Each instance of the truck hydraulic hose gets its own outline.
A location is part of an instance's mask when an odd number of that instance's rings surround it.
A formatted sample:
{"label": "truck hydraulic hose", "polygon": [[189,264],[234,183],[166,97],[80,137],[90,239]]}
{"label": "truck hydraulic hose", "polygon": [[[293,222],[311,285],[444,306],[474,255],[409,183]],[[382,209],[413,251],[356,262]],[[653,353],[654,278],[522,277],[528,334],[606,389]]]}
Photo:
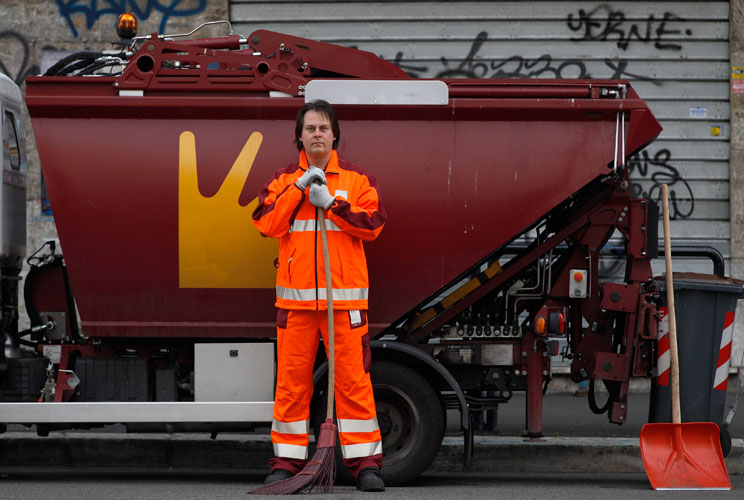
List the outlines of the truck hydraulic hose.
{"label": "truck hydraulic hose", "polygon": [[21,357],[21,353],[17,337],[18,323],[18,283],[20,279],[19,275],[20,267],[10,266],[1,270],[0,286],[1,290],[0,297],[1,311],[1,329],[3,336],[3,353],[4,359],[18,358]]}
{"label": "truck hydraulic hose", "polygon": [[43,76],[59,76],[64,75],[75,69],[68,69],[76,65],[75,61],[86,62],[82,67],[87,66],[103,55],[101,52],[87,51],[80,51],[63,58],[53,65],[45,72]]}
{"label": "truck hydraulic hose", "polygon": [[24,285],[24,301],[26,305],[27,312],[32,329],[41,326],[43,323],[39,315],[34,303],[32,291],[33,287],[33,284],[39,273],[39,267],[35,265],[31,265],[26,277]]}

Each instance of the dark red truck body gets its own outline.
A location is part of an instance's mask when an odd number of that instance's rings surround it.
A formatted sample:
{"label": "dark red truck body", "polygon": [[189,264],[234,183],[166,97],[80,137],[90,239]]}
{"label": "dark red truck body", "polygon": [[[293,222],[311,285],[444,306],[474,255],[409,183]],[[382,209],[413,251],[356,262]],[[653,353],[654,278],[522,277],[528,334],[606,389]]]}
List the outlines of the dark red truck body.
{"label": "dark red truck body", "polygon": [[[215,196],[251,133],[259,132],[263,138],[236,204],[251,208],[260,189],[277,169],[298,160],[292,141],[296,111],[304,101],[301,96],[269,97],[272,86],[211,83],[208,74],[177,84],[156,76],[134,87],[144,90],[140,97],[118,95],[136,69],[131,63],[122,78],[44,77],[27,79],[27,99],[49,196],[83,325],[88,336],[160,337],[165,336],[264,337],[273,333],[273,243],[257,242],[258,254],[246,246],[218,256],[197,248],[213,267],[214,281],[185,287],[179,283],[179,228],[185,232],[190,221],[179,217],[179,138],[186,130],[195,136],[199,191],[204,198]],[[616,116],[620,110],[627,114],[627,155],[651,141],[662,130],[643,100],[623,81],[503,80],[452,80],[446,80],[451,98],[445,106],[337,105],[342,131],[339,156],[366,167],[377,178],[389,219],[379,239],[366,245],[371,278],[370,315],[373,330],[380,331],[444,287],[480,259],[506,243],[594,179],[610,174],[616,145]],[[246,208],[237,225],[204,236],[221,239],[227,247],[236,232],[251,234],[249,242],[260,239]],[[346,71],[359,57],[360,51],[342,50],[334,65]],[[628,95],[622,100],[600,96],[600,89],[626,85]],[[388,73],[406,78],[394,65],[378,60]],[[220,275],[245,274],[246,280],[219,279]],[[216,227],[223,213],[213,210]]]}

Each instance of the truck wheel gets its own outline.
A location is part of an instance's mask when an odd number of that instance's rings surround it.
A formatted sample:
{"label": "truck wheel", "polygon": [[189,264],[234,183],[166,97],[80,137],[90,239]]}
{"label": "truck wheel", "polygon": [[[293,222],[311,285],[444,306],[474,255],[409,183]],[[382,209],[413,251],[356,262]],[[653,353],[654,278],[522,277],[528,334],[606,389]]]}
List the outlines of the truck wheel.
{"label": "truck wheel", "polygon": [[[429,383],[417,372],[402,365],[385,361],[374,362],[371,371],[378,421],[382,437],[383,451],[383,463],[382,476],[386,484],[390,486],[401,485],[411,481],[424,472],[433,461],[440,447],[445,429],[445,418],[438,396]],[[325,390],[314,407],[313,418],[313,426],[317,437],[321,424],[325,419]],[[337,445],[336,455],[337,463],[337,481],[342,484],[353,484],[351,476],[343,464],[341,451]]]}
{"label": "truck wheel", "polygon": [[382,475],[386,483],[392,486],[409,482],[416,478],[428,468],[435,458],[440,448],[445,429],[445,419],[438,396],[429,383],[418,373],[403,365],[387,362],[374,363],[371,372],[379,423],[383,442],[383,464]]}
{"label": "truck wheel", "polygon": [[731,436],[727,427],[720,427],[720,439],[723,457],[727,457],[731,450],[732,445],[732,441]]}

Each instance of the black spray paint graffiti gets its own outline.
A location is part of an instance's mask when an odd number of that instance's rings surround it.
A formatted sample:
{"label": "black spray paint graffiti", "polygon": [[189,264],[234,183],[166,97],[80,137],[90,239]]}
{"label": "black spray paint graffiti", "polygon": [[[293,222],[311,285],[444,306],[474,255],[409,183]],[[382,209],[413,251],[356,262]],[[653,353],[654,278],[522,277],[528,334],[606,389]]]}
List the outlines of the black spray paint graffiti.
{"label": "black spray paint graffiti", "polygon": [[[654,47],[661,50],[681,50],[682,46],[678,43],[672,42],[668,38],[678,38],[682,31],[678,29],[670,29],[669,23],[684,22],[686,20],[666,11],[660,20],[651,13],[645,21],[637,22],[629,22],[624,13],[613,9],[608,5],[602,4],[587,13],[583,8],[579,10],[578,17],[570,13],[567,19],[567,25],[573,32],[583,32],[579,37],[571,39],[577,41],[601,41],[616,40],[617,47],[626,51],[631,42],[635,40],[643,43],[654,43]],[[685,35],[690,36],[693,32],[689,29],[685,29]]]}
{"label": "black spray paint graffiti", "polygon": [[482,31],[475,38],[468,53],[457,66],[451,66],[449,60],[445,57],[440,57],[444,69],[436,74],[435,78],[465,77],[470,78],[525,78],[550,76],[554,78],[589,78],[585,65],[580,61],[564,61],[556,65],[547,53],[534,60],[527,60],[519,56],[513,56],[501,61],[489,61],[477,58],[479,52],[488,38],[488,32]]}
{"label": "black spray paint graffiti", "polygon": [[[678,41],[683,31],[673,24],[687,21],[673,13],[666,12],[659,18],[652,13],[643,21],[633,22],[627,19],[626,14],[606,4],[602,4],[589,11],[580,8],[577,14],[568,14],[567,25],[572,32],[580,32],[582,36],[571,38],[572,41],[614,41],[619,49],[626,51],[631,42],[652,43],[659,50],[681,50],[682,46]],[[479,51],[488,39],[488,33],[482,30],[473,41],[467,55],[455,66],[446,58],[441,56],[441,62],[444,68],[433,75],[434,78],[458,77],[475,78],[531,78],[540,77],[563,78],[592,78],[584,61],[577,59],[554,60],[550,54],[544,54],[535,59],[528,59],[516,54],[506,59],[490,60],[478,58]],[[628,71],[628,60],[616,57],[607,57],[603,62],[613,73],[608,77],[613,79],[628,78],[652,82],[661,85],[653,78]],[[434,71],[427,66],[417,66],[403,63],[403,52],[398,52],[393,61],[411,76],[419,77]],[[683,33],[688,36],[692,35],[692,30],[688,28]]]}
{"label": "black spray paint graffiti", "polygon": [[[29,41],[20,33],[8,30],[0,32],[0,55],[4,55],[0,60],[0,71],[12,79],[20,86],[23,82],[26,76],[39,74],[40,70],[38,65],[33,64],[31,60],[31,47]],[[51,49],[54,47],[44,46],[42,50]]]}
{"label": "black spray paint graffiti", "polygon": [[670,219],[687,219],[694,211],[694,195],[688,182],[682,177],[677,169],[670,164],[671,158],[671,152],[667,149],[659,149],[652,157],[648,150],[644,150],[633,155],[628,159],[627,166],[630,174],[636,170],[641,177],[648,178],[651,167],[657,169],[650,173],[650,179],[653,184],[647,192],[643,190],[643,186],[637,183],[631,183],[631,198],[644,198],[660,202],[661,196],[661,185],[666,183],[669,187],[670,211]]}
{"label": "black spray paint graffiti", "polygon": [[[569,59],[556,61],[548,54],[542,55],[535,59],[528,59],[521,56],[515,55],[502,60],[486,60],[478,57],[480,50],[488,39],[488,32],[482,31],[475,37],[467,54],[456,66],[445,57],[440,58],[443,68],[434,74],[433,78],[454,78],[458,77],[469,78],[554,78],[558,79],[573,78],[593,78],[584,62],[577,59]],[[615,58],[606,58],[603,63],[614,72],[608,77],[614,79],[631,78],[637,80],[648,81],[658,84],[654,79],[646,76],[632,73],[627,70],[628,61]],[[403,62],[403,53],[398,51],[393,62],[413,77],[420,77],[430,73],[431,69],[427,66],[410,65]]]}
{"label": "black spray paint graffiti", "polygon": [[78,32],[72,21],[72,15],[81,14],[85,15],[87,28],[91,29],[102,16],[109,15],[117,16],[126,12],[132,12],[140,20],[147,20],[153,12],[160,12],[162,16],[158,31],[164,33],[167,21],[172,17],[186,17],[201,13],[205,10],[208,0],[193,0],[187,3],[191,6],[178,8],[184,0],[172,0],[168,1],[146,0],[144,7],[140,7],[141,1],[133,0],[107,0],[100,2],[96,0],[56,0],[61,16],[65,18],[74,36],[78,37]]}

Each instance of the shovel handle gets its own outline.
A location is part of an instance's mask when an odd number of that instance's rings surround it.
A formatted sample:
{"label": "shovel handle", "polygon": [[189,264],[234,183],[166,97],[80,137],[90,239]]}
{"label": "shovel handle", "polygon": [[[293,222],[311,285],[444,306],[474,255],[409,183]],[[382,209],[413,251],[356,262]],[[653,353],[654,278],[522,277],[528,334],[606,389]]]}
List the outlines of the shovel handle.
{"label": "shovel handle", "polygon": [[332,281],[329,254],[329,250],[324,213],[322,207],[317,207],[317,217],[320,227],[326,284],[328,323],[328,360],[329,364],[328,377],[328,384],[327,419],[333,419],[334,395],[335,365],[334,321]]}
{"label": "shovel handle", "polygon": [[670,351],[671,357],[670,368],[672,396],[672,422],[675,424],[681,424],[681,413],[679,379],[679,362],[677,340],[675,306],[674,299],[673,278],[671,254],[670,226],[668,196],[668,186],[663,183],[661,187],[663,215],[664,242],[665,254],[666,276],[666,291],[667,295]]}

